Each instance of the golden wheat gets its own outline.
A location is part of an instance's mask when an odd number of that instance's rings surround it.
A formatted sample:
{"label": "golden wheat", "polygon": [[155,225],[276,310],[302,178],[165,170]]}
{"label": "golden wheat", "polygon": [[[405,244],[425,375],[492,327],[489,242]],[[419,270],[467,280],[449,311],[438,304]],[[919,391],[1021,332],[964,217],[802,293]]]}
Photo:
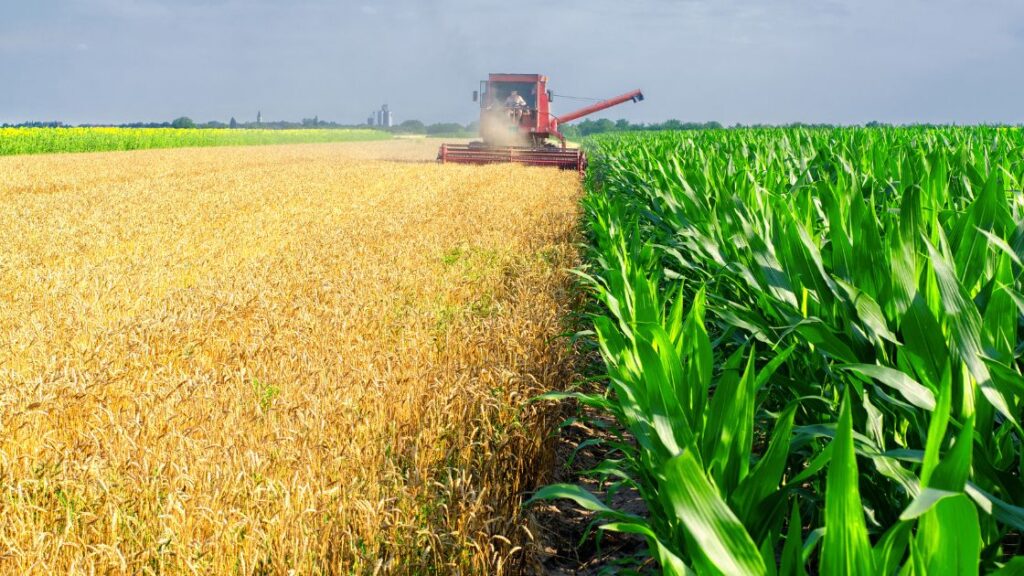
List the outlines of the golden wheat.
{"label": "golden wheat", "polygon": [[0,514],[0,571],[18,573],[405,573],[409,572],[498,573],[522,567],[529,535],[517,510],[522,496],[544,468],[550,415],[526,400],[538,391],[564,386],[566,356],[556,340],[567,302],[578,185],[573,174],[514,166],[466,167],[370,161],[391,143],[158,151],[0,158]]}

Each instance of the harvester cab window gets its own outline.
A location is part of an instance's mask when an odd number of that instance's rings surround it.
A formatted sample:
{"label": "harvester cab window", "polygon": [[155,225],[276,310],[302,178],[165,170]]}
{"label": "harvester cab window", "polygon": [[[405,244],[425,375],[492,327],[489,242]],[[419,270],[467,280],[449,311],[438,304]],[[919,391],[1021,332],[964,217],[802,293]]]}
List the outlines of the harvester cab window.
{"label": "harvester cab window", "polygon": [[526,107],[532,110],[537,109],[537,101],[536,84],[532,83],[510,83],[493,84],[491,88],[491,101],[501,105],[505,105],[513,91],[517,92],[520,97],[526,102]]}

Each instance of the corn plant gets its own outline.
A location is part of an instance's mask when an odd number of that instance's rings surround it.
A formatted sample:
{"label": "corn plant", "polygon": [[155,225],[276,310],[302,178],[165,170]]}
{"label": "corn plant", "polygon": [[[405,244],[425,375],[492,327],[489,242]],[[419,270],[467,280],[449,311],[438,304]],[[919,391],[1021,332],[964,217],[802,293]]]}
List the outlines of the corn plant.
{"label": "corn plant", "polygon": [[592,258],[581,275],[601,306],[591,319],[607,372],[607,392],[565,394],[614,416],[625,438],[596,472],[640,493],[647,505],[647,516],[624,516],[575,486],[548,487],[535,498],[569,497],[599,512],[603,529],[642,533],[666,573],[791,574],[963,573],[1021,569],[1020,531],[1024,530],[1024,465],[1021,460],[1024,332],[1024,290],[1020,281],[1024,256],[1024,135],[1018,130],[991,128],[779,130],[775,129],[621,136],[590,141],[593,166],[586,205]]}

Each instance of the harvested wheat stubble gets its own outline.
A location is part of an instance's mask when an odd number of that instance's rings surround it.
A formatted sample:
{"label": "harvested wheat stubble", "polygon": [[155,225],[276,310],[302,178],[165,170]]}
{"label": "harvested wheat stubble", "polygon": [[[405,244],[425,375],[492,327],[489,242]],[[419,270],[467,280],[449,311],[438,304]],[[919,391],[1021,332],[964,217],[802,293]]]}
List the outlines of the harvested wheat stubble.
{"label": "harvested wheat stubble", "polygon": [[548,469],[550,413],[526,400],[538,391],[563,387],[567,369],[565,346],[555,343],[568,300],[579,187],[575,174],[516,166],[465,167],[371,161],[358,145],[342,144],[0,158],[0,378],[0,571],[22,573],[279,573],[423,572],[500,573],[524,567],[531,543],[518,511],[522,492],[534,486],[538,470]]}

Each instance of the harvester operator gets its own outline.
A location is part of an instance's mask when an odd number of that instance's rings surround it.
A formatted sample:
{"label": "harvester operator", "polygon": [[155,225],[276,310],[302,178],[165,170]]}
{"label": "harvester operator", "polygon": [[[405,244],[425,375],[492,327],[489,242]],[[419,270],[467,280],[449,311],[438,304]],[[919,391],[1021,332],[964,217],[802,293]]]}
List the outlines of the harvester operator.
{"label": "harvester operator", "polygon": [[526,101],[520,96],[516,90],[513,90],[505,100],[505,106],[508,111],[510,118],[515,120],[517,124],[523,115],[525,109],[527,105]]}

